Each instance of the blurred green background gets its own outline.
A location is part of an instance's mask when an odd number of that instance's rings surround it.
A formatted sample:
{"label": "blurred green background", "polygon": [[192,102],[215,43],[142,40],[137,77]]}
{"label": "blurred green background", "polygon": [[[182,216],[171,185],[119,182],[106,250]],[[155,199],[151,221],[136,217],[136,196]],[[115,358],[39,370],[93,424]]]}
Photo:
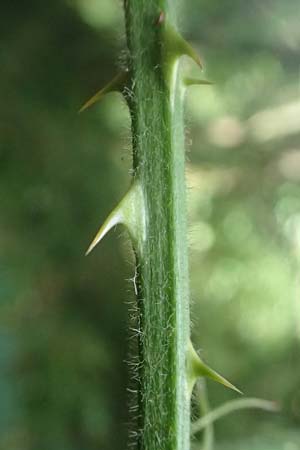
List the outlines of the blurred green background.
{"label": "blurred green background", "polygon": [[[82,256],[100,223],[128,186],[131,166],[129,114],[120,96],[113,94],[85,114],[79,116],[76,111],[87,98],[113,77],[124,54],[125,36],[122,6],[120,0],[29,0],[22,2],[4,0],[1,4],[0,33],[0,354],[0,450],[115,450],[125,448],[127,437],[127,319],[128,301],[132,296],[133,260],[126,235],[118,228],[87,259]],[[246,411],[231,415],[216,424],[216,450],[300,450],[300,286],[299,282],[300,254],[300,8],[299,1],[259,0],[185,0],[180,17],[181,29],[202,55],[206,68],[204,76],[216,83],[212,86],[190,88],[186,104],[187,128],[187,169],[193,336],[196,347],[210,364],[242,389],[246,395],[275,400],[283,407],[280,414]],[[236,397],[234,393],[208,382],[209,399],[212,408]],[[196,73],[197,69],[185,60],[188,71]]]}

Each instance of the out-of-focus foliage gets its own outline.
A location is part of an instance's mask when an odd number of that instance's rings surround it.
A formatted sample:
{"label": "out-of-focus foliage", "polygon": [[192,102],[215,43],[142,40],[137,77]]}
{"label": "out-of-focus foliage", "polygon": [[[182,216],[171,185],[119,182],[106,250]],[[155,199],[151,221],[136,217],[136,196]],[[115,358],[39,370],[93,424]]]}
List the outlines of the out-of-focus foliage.
{"label": "out-of-focus foliage", "polygon": [[[30,0],[26,2],[4,2],[1,6],[0,50],[0,88],[2,104],[0,118],[0,450],[49,450],[124,449],[126,437],[126,413],[127,301],[131,298],[131,285],[125,280],[133,276],[132,258],[128,249],[123,248],[117,229],[88,259],[82,256],[100,222],[125,190],[129,182],[130,142],[128,112],[118,95],[112,95],[83,115],[76,115],[80,105],[114,75],[122,56],[124,29],[121,3],[117,0],[54,0],[49,3]],[[260,412],[242,412],[222,420],[216,426],[216,448],[220,450],[297,450],[300,446],[300,385],[299,381],[300,297],[298,284],[300,255],[300,113],[299,83],[300,13],[297,1],[206,1],[187,0],[184,5],[181,26],[204,58],[207,69],[205,76],[215,82],[214,86],[192,87],[187,98],[188,133],[187,146],[190,225],[190,251],[194,340],[209,363],[240,387],[246,394],[275,400],[282,405],[282,412],[276,416]],[[235,394],[209,383],[208,388],[211,407],[232,398]],[[186,70],[197,70],[186,61]]]}
{"label": "out-of-focus foliage", "polygon": [[[201,15],[192,14],[195,4],[191,0],[185,24],[195,42],[205,54],[208,77],[216,82],[212,88],[194,88],[187,99],[191,128],[189,135],[189,167],[190,227],[194,336],[205,357],[240,386],[246,395],[253,395],[275,400],[283,407],[278,417],[256,412],[242,412],[220,421],[216,426],[217,449],[300,449],[299,421],[300,417],[299,349],[300,329],[300,299],[298,286],[300,245],[300,134],[299,59],[300,34],[298,24],[300,11],[298,2],[240,1],[229,2],[202,2]],[[232,397],[231,393],[209,385],[210,404],[217,405]]]}
{"label": "out-of-focus foliage", "polygon": [[24,3],[6,2],[1,5],[1,62],[0,85],[2,102],[0,128],[0,294],[1,353],[0,398],[0,448],[9,450],[58,449],[110,449],[125,445],[126,431],[126,371],[123,361],[126,356],[126,306],[128,283],[124,281],[133,268],[124,269],[118,241],[111,236],[91,258],[84,258],[85,251],[102,218],[121,194],[128,178],[129,152],[125,150],[128,129],[126,110],[119,99],[113,96],[92,113],[80,116],[76,113],[85,98],[114,74],[119,45],[114,28],[109,27],[93,29],[85,23],[74,5],[55,0],[48,3],[32,0]]}

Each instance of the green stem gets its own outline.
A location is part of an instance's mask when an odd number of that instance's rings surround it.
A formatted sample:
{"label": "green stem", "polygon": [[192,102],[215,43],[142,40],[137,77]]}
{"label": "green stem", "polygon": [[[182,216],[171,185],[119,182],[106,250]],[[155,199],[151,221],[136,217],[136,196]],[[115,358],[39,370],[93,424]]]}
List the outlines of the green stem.
{"label": "green stem", "polygon": [[174,15],[172,3],[162,0],[126,0],[125,5],[126,23],[131,79],[131,92],[128,99],[132,120],[134,178],[140,183],[144,197],[145,237],[138,262],[138,304],[139,344],[138,369],[139,373],[137,426],[138,448],[145,450],[188,450],[190,445],[190,401],[186,370],[186,361],[189,338],[189,303],[185,182],[184,161],[185,163],[182,90],[178,75],[178,63],[168,65],[167,52],[164,46],[165,25],[158,22],[162,10],[169,23]]}
{"label": "green stem", "polygon": [[249,409],[251,408],[260,409],[271,412],[278,412],[279,409],[277,405],[273,402],[255,398],[246,398],[244,399],[239,399],[230,401],[210,412],[192,424],[192,434],[194,434],[201,431],[214,422],[227,415],[234,412],[244,409]]}
{"label": "green stem", "polygon": [[[196,392],[201,415],[204,416],[209,415],[210,409],[207,392],[206,380],[202,378],[198,381],[196,385],[197,389]],[[203,437],[203,441],[201,449],[204,450],[213,450],[214,444],[214,429],[213,422],[209,422],[204,429]]]}

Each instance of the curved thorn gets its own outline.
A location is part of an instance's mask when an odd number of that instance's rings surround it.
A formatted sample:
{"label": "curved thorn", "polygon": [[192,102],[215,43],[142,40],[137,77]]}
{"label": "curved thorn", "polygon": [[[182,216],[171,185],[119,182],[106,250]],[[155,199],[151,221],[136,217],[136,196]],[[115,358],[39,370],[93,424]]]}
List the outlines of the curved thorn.
{"label": "curved thorn", "polygon": [[188,375],[189,389],[191,394],[194,385],[198,377],[206,377],[211,379],[241,394],[243,393],[236,387],[222,376],[205,364],[199,356],[195,350],[191,342],[190,341],[188,352]]}
{"label": "curved thorn", "polygon": [[116,207],[109,215],[95,236],[86,253],[87,256],[109,231],[118,224],[122,224],[126,226],[138,250],[141,250],[141,245],[145,237],[145,222],[144,201],[141,186],[136,180],[132,185],[127,193]]}
{"label": "curved thorn", "polygon": [[158,26],[162,24],[163,22],[164,24],[165,19],[165,15],[164,11],[160,11],[160,13],[156,23],[157,26],[158,24]]}
{"label": "curved thorn", "polygon": [[166,49],[171,56],[179,58],[181,56],[186,55],[192,58],[196,62],[202,70],[202,63],[200,58],[198,54],[192,46],[167,22],[165,25],[165,37]]}
{"label": "curved thorn", "polygon": [[231,389],[237,392],[242,395],[244,394],[235,386],[222,376],[212,369],[204,364],[202,360],[199,357],[199,365],[201,366],[202,376],[205,376],[225,386],[226,387]]}
{"label": "curved thorn", "polygon": [[102,239],[113,227],[120,223],[122,223],[122,213],[118,206],[111,213],[100,228],[96,235],[85,254],[86,257]]}
{"label": "curved thorn", "polygon": [[104,87],[100,90],[94,95],[80,108],[79,113],[83,112],[85,110],[94,104],[102,99],[104,95],[111,92],[118,91],[122,92],[122,91],[125,86],[128,79],[128,71],[123,71],[118,74]]}
{"label": "curved thorn", "polygon": [[207,80],[198,79],[196,78],[192,78],[186,77],[185,79],[184,77],[183,84],[184,82],[185,86],[200,85],[213,85],[214,83]]}

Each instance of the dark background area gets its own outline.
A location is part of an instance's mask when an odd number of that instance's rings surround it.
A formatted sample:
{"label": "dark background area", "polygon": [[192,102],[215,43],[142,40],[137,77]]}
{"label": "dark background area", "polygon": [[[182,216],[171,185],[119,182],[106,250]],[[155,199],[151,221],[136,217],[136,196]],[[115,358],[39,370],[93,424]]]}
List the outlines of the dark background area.
{"label": "dark background area", "polygon": [[[125,447],[127,438],[127,301],[132,298],[133,259],[127,237],[120,228],[110,234],[88,258],[84,258],[85,251],[101,222],[128,187],[130,178],[130,122],[126,106],[118,94],[111,94],[98,105],[80,116],[77,112],[82,103],[114,76],[124,55],[125,37],[122,3],[117,0],[54,0],[47,2],[29,0],[25,2],[5,1],[1,3],[0,52],[0,397],[0,450],[117,450]],[[296,450],[300,448],[300,359],[299,355],[300,319],[299,269],[300,255],[300,26],[300,7],[297,1],[187,0],[182,9],[180,27],[202,56],[205,64],[204,77],[214,81],[214,86],[192,87],[187,97],[187,179],[190,217],[189,222],[193,336],[196,347],[210,364],[242,389],[245,395],[274,400],[282,406],[279,414],[243,410],[216,423],[216,450]],[[208,391],[211,408],[236,397],[234,393],[208,382]],[[197,67],[185,60],[186,69],[196,76]]]}

